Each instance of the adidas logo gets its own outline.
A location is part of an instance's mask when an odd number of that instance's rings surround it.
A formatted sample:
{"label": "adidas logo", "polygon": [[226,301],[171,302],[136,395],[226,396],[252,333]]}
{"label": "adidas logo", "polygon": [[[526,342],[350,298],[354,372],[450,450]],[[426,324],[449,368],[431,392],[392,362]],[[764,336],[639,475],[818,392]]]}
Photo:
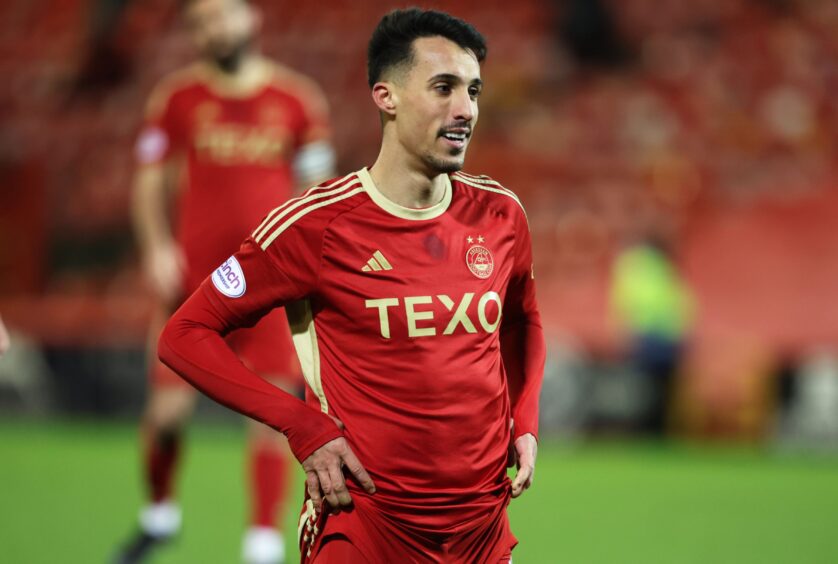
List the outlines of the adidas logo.
{"label": "adidas logo", "polygon": [[373,255],[362,268],[362,271],[367,272],[372,271],[391,270],[394,268],[379,250],[376,250]]}

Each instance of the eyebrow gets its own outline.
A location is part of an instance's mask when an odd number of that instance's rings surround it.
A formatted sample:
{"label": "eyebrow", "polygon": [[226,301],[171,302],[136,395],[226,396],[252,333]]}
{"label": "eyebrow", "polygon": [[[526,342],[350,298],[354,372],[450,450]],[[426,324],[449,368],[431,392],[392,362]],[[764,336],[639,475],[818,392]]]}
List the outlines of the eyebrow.
{"label": "eyebrow", "polygon": [[[430,83],[437,82],[435,81],[443,80],[455,83],[462,83],[463,79],[458,75],[450,73],[441,73],[431,77],[428,81]],[[474,85],[478,86],[482,88],[483,84],[483,80],[476,78],[469,82],[469,85]]]}

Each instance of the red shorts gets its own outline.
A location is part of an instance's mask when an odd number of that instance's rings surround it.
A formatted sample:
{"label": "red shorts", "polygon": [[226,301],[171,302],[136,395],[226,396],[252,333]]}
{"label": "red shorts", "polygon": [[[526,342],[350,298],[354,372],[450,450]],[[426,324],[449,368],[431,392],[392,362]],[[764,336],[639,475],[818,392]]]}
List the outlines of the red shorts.
{"label": "red shorts", "polygon": [[[305,385],[292,340],[284,309],[277,309],[272,311],[251,328],[239,329],[226,336],[226,342],[248,368],[278,384],[287,385],[287,389],[299,388]],[[162,330],[162,326],[154,328],[152,335],[152,367],[150,371],[150,381],[152,388],[191,385],[157,359],[156,350],[156,338]]]}
{"label": "red shorts", "polygon": [[337,514],[322,513],[315,516],[310,500],[306,500],[298,532],[302,563],[324,564],[389,563],[443,563],[447,564],[504,563],[511,561],[511,552],[517,542],[510,528],[506,509],[508,501],[502,500],[482,518],[474,520],[469,528],[453,533],[431,533],[421,531],[382,513],[366,500],[359,504],[356,496],[354,506]]}

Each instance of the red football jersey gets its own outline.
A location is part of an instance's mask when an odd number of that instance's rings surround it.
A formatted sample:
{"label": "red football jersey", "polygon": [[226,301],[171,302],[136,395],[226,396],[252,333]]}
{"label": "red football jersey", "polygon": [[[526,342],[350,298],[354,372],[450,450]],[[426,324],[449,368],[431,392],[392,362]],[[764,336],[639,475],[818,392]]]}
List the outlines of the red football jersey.
{"label": "red football jersey", "polygon": [[[524,211],[516,195],[490,179],[457,173],[447,176],[443,201],[426,209],[407,209],[392,203],[376,188],[366,169],[314,188],[270,212],[238,252],[212,274],[171,320],[160,342],[161,359],[198,387],[225,404],[286,432],[295,455],[303,461],[313,450],[342,433],[319,410],[343,421],[345,438],[376,484],[377,492],[370,496],[354,483],[348,484],[356,503],[370,503],[416,528],[432,531],[451,531],[508,499],[507,455],[514,419],[514,436],[537,432],[538,398],[544,359],[544,348],[533,280],[530,235]],[[254,322],[273,308],[285,304],[307,385],[308,410],[233,363],[216,335]]]}
{"label": "red football jersey", "polygon": [[199,62],[168,77],[157,86],[149,101],[145,125],[138,140],[136,151],[139,163],[155,163],[174,158],[184,163],[176,218],[176,238],[186,254],[188,269],[186,288],[190,292],[226,257],[236,250],[248,232],[276,203],[293,196],[294,182],[291,166],[295,152],[303,145],[327,139],[329,135],[327,105],[318,87],[308,78],[263,60],[260,75],[247,90],[237,90],[218,72]]}

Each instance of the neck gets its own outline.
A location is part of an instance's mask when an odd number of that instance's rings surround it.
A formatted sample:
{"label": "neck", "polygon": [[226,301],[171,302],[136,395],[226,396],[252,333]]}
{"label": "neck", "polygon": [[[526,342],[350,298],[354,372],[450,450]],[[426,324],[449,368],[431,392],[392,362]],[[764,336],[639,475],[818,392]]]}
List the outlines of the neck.
{"label": "neck", "polygon": [[370,175],[379,191],[389,200],[403,207],[415,209],[427,208],[440,202],[444,198],[445,189],[444,174],[430,170],[418,158],[409,156],[398,149],[393,149],[393,144],[388,144],[385,139],[375,164],[369,169]]}

